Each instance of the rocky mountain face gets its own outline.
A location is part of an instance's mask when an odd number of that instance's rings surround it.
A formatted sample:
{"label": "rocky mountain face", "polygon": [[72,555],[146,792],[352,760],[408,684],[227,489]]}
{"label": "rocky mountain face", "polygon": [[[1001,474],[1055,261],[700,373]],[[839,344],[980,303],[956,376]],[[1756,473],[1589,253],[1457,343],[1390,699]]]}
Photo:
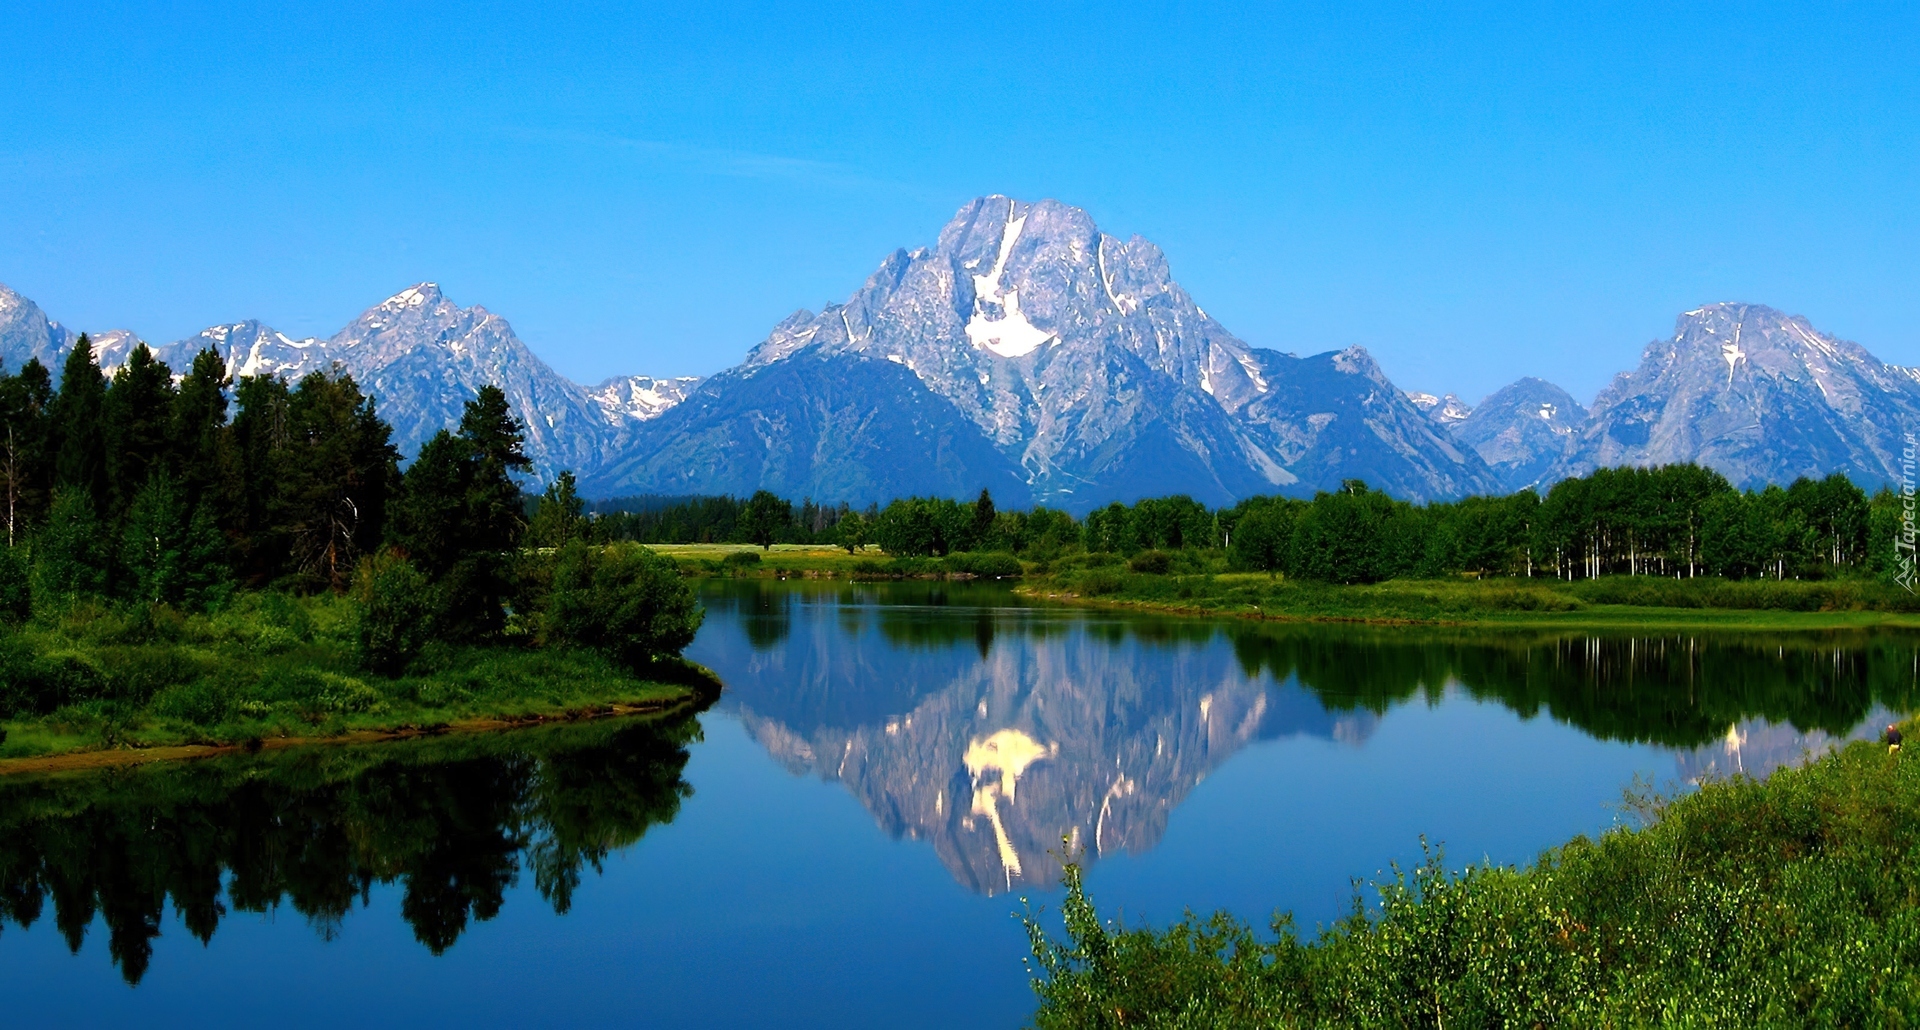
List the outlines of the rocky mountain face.
{"label": "rocky mountain face", "polygon": [[1432,420],[1441,425],[1450,428],[1465,420],[1472,412],[1471,407],[1455,394],[1449,393],[1443,397],[1427,393],[1409,391],[1406,396],[1412,403]]}
{"label": "rocky mountain face", "polygon": [[31,360],[37,359],[57,376],[65,355],[72,345],[73,335],[64,327],[50,320],[38,305],[0,283],[0,361],[8,371],[16,371]]}
{"label": "rocky mountain face", "polygon": [[867,502],[915,495],[968,496],[988,487],[1002,503],[1025,507],[1031,497],[1020,470],[977,432],[973,423],[901,365],[860,355],[803,353],[778,362],[723,371],[670,410],[635,428],[624,446],[602,470],[583,479],[583,490],[594,497],[642,493],[746,495],[763,488],[785,497]]}
{"label": "rocky mountain face", "polygon": [[1450,420],[1449,428],[1454,439],[1475,451],[1492,469],[1503,493],[1541,485],[1556,463],[1563,459],[1588,417],[1588,412],[1560,387],[1529,376],[1499,390],[1462,417]]}
{"label": "rocky mountain face", "polygon": [[1695,461],[1715,468],[1739,486],[1752,487],[1841,472],[1866,485],[1898,480],[1904,433],[1920,425],[1920,371],[1881,362],[1862,347],[1818,332],[1805,319],[1753,304],[1722,302],[1680,315],[1673,338],[1648,344],[1638,369],[1620,375],[1600,394],[1566,457],[1548,474],[1551,480],[1585,473],[1599,467]]}
{"label": "rocky mountain face", "polygon": [[624,420],[643,421],[656,417],[683,400],[704,380],[700,377],[657,378],[637,375],[613,377],[588,390],[588,396],[599,406],[610,425],[622,425]]}
{"label": "rocky mountain face", "polygon": [[[990,195],[963,207],[930,248],[895,252],[846,303],[786,318],[748,357],[742,372],[808,356],[815,361],[882,360],[898,365],[956,410],[1017,470],[1034,500],[1079,511],[1116,499],[1184,492],[1213,505],[1258,493],[1306,493],[1355,474],[1403,496],[1422,498],[1470,493],[1494,482],[1481,460],[1437,431],[1359,348],[1304,359],[1248,346],[1207,315],[1172,278],[1162,251],[1139,237],[1123,241],[1100,232],[1084,211],[1051,201],[1031,203]],[[668,486],[631,459],[604,487],[622,492],[665,492]],[[718,376],[705,390],[747,389],[750,378]],[[684,431],[706,436],[718,428],[687,423]]]}

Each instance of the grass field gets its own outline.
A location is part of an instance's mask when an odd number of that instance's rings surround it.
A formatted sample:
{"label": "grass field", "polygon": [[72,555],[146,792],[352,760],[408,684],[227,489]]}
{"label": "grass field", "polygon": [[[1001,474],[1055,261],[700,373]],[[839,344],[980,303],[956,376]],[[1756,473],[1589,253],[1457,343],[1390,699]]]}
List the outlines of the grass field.
{"label": "grass field", "polygon": [[1007,554],[957,554],[940,557],[893,557],[870,545],[855,553],[827,546],[777,544],[767,550],[751,544],[655,544],[648,547],[677,561],[686,574],[700,576],[726,576],[744,578],[772,578],[885,579],[971,577],[1009,578],[1021,575],[1024,567],[1019,560]]}
{"label": "grass field", "polygon": [[1513,579],[1392,581],[1367,585],[1340,585],[1292,581],[1260,573],[1173,575],[1137,573],[1111,566],[1076,569],[1030,578],[1017,589],[1023,596],[1080,605],[1284,620],[1420,623],[1557,628],[1690,629],[1786,631],[1885,627],[1920,628],[1920,601],[1896,587],[1865,581],[1792,582],[1654,579],[1650,577],[1615,577],[1575,582]]}

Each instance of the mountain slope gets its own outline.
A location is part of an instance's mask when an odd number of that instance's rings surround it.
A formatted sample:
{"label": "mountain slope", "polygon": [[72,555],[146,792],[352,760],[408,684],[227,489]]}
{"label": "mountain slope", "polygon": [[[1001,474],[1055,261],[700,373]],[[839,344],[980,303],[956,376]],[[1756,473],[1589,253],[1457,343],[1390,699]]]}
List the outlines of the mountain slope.
{"label": "mountain slope", "polygon": [[1389,379],[1363,347],[1302,357],[1265,350],[1251,352],[1260,389],[1248,395],[1232,413],[1266,442],[1270,452],[1303,482],[1319,489],[1336,489],[1342,479],[1355,478],[1400,497],[1420,501],[1484,492],[1494,487],[1494,477],[1474,451],[1456,444],[1441,425],[1429,418]]}
{"label": "mountain slope", "polygon": [[1026,506],[1031,497],[1017,468],[986,441],[953,405],[930,391],[904,366],[860,355],[807,350],[776,363],[732,369],[711,378],[679,405],[636,429],[623,457],[582,483],[589,495],[724,493],[743,496],[763,488],[789,498],[872,503],[913,495],[963,496],[989,487],[1004,506]]}
{"label": "mountain slope", "polygon": [[1805,319],[1751,303],[1720,303],[1686,312],[1678,320],[1674,338],[1648,344],[1638,369],[1620,375],[1600,395],[1567,458],[1555,466],[1551,478],[1582,475],[1598,467],[1696,461],[1719,470],[1737,485],[1756,486],[1840,471],[1866,485],[1898,480],[1903,433],[1920,422],[1920,372],[1881,362],[1862,347],[1817,332]]}

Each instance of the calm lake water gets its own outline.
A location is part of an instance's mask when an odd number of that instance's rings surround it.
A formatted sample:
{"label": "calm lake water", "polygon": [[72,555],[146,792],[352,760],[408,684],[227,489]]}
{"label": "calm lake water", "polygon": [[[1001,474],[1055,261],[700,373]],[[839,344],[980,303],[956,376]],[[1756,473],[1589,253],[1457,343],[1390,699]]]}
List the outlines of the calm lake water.
{"label": "calm lake water", "polygon": [[1667,785],[1732,771],[1758,773],[1884,723],[1886,709],[1911,709],[1918,661],[1911,637],[1727,638],[1445,631],[1190,621],[1027,606],[994,585],[709,583],[706,623],[688,655],[719,672],[727,691],[712,710],[672,726],[603,723],[372,748],[331,748],[56,779],[0,781],[0,1021],[8,1025],[303,1025],[1016,1026],[1031,1012],[1019,910],[1054,903],[1064,841],[1085,856],[1090,890],[1104,909],[1157,922],[1222,906],[1254,919],[1289,908],[1307,930],[1348,910],[1356,878],[1420,858],[1422,836],[1443,844],[1450,861],[1522,862],[1575,834],[1605,831],[1635,775]]}

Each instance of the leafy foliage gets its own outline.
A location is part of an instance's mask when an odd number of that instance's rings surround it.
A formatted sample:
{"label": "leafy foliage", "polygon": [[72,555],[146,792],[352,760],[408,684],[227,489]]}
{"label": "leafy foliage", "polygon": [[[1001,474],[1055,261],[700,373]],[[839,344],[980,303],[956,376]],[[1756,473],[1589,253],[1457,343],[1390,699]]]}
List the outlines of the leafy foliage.
{"label": "leafy foliage", "polygon": [[1709,782],[1692,796],[1641,806],[1655,815],[1651,826],[1572,841],[1525,869],[1479,866],[1451,871],[1436,849],[1418,866],[1375,884],[1376,907],[1356,896],[1354,914],[1304,943],[1284,916],[1262,937],[1228,914],[1186,918],[1163,931],[1101,920],[1075,867],[1068,870],[1062,938],[1055,939],[1037,916],[1027,917],[1040,1027],[1201,1026],[1511,1026],[1584,1025],[1909,1026],[1920,1009],[1920,871],[1911,854],[1920,833],[1920,768],[1874,744],[1858,743],[1804,768],[1784,768],[1765,780]]}
{"label": "leafy foliage", "polygon": [[357,605],[356,631],[358,651],[364,667],[376,673],[393,677],[403,672],[433,635],[437,599],[427,578],[403,558],[389,552],[363,562],[356,581],[355,598]]}
{"label": "leafy foliage", "polygon": [[673,562],[637,545],[593,546],[576,541],[561,549],[555,560],[551,589],[545,601],[543,620],[550,640],[602,650],[630,668],[639,668],[659,657],[677,654],[691,641],[704,615]]}

